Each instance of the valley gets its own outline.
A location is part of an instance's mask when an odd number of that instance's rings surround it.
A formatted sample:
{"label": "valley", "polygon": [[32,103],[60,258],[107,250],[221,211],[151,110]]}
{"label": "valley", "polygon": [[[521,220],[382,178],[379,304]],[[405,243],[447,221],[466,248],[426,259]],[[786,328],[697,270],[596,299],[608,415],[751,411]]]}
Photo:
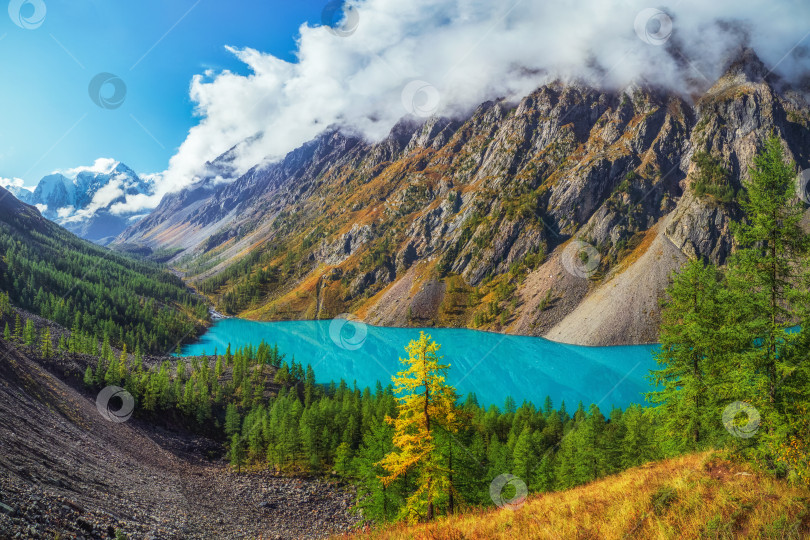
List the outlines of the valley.
{"label": "valley", "polygon": [[[96,394],[82,389],[80,374],[96,359],[89,356],[62,355],[44,360],[33,349],[19,348],[3,340],[0,344],[0,476],[0,538],[106,538],[124,535],[130,538],[254,538],[259,536],[278,539],[319,538],[350,529],[357,518],[348,512],[353,497],[350,490],[319,480],[292,479],[262,471],[239,475],[222,462],[223,447],[214,440],[183,431],[177,424],[135,420],[124,423],[111,423],[97,411]],[[68,333],[64,328],[52,326],[53,337]]]}
{"label": "valley", "polygon": [[12,0],[0,43],[7,75],[0,92],[0,259],[0,540],[378,539],[810,539],[810,34],[810,3],[755,0],[729,5],[689,0],[653,7],[631,0],[503,2],[488,0],[340,0],[314,4],[278,1],[101,3]]}

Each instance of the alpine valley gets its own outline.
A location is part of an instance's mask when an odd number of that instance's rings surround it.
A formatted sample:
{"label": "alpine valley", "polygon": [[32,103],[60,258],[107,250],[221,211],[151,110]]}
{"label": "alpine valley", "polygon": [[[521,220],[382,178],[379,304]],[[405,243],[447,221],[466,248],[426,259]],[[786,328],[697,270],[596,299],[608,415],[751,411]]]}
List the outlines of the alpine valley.
{"label": "alpine valley", "polygon": [[[326,3],[319,22],[297,2],[124,2],[80,2],[69,14],[58,1],[43,0],[15,0],[0,49],[11,84],[0,85],[3,118],[17,129],[0,130],[0,188],[0,539],[152,540],[380,538],[487,539],[810,538],[810,47],[810,3],[754,0],[728,7],[688,0],[660,9],[630,5],[641,1],[346,0]],[[59,162],[89,153],[110,157],[68,170]],[[39,142],[58,141],[42,155]]]}
{"label": "alpine valley", "polygon": [[224,312],[258,320],[323,319],[350,312],[375,325],[466,327],[537,336],[586,346],[655,342],[660,321],[659,303],[671,273],[689,258],[703,257],[722,265],[733,249],[729,222],[740,214],[735,195],[745,181],[759,142],[772,132],[783,141],[788,155],[803,169],[810,166],[810,108],[802,95],[769,74],[753,51],[745,49],[729,64],[726,74],[700,95],[684,97],[639,84],[613,93],[574,83],[554,82],[541,87],[517,103],[485,102],[464,118],[402,119],[385,139],[374,144],[332,128],[275,163],[257,167],[228,183],[221,182],[221,171],[229,169],[230,153],[207,165],[211,173],[187,189],[166,196],[152,213],[122,233],[114,242],[117,249],[143,254],[158,252]]}

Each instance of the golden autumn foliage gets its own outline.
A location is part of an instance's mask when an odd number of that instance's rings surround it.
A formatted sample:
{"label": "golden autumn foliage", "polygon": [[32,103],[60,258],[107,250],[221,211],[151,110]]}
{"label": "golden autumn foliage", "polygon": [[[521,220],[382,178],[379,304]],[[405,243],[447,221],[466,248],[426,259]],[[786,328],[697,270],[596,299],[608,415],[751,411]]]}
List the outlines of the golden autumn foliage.
{"label": "golden autumn foliage", "polygon": [[452,434],[458,430],[458,419],[455,405],[456,397],[455,390],[444,381],[449,366],[441,363],[442,357],[437,354],[441,346],[432,340],[430,336],[420,331],[420,339],[411,341],[405,348],[409,358],[399,360],[407,368],[393,377],[399,412],[397,418],[385,418],[395,429],[393,440],[396,450],[388,454],[379,463],[388,474],[381,479],[386,486],[403,475],[415,473],[418,478],[417,489],[408,499],[403,509],[403,517],[412,522],[421,519],[432,520],[436,501],[453,489],[451,483],[452,471],[441,457],[436,438],[439,430]]}
{"label": "golden autumn foliage", "polygon": [[662,540],[676,538],[742,538],[795,539],[808,538],[810,534],[810,491],[758,471],[743,463],[728,460],[713,452],[705,452],[649,463],[591,483],[564,491],[532,495],[521,508],[479,509],[421,524],[396,524],[365,531],[358,535],[364,538],[395,540],[415,539],[434,540],[549,539]]}

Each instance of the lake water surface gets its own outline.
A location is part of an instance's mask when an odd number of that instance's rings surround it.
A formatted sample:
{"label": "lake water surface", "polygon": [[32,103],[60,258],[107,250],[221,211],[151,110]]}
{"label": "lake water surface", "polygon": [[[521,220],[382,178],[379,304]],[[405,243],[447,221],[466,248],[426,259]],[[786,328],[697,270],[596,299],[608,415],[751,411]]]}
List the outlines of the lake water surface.
{"label": "lake water surface", "polygon": [[[519,404],[526,399],[540,406],[548,394],[556,407],[564,400],[571,413],[581,399],[586,406],[595,402],[606,415],[613,405],[623,408],[632,403],[644,403],[643,393],[652,389],[646,377],[655,364],[652,354],[656,346],[648,345],[600,347],[586,347],[563,344],[536,337],[514,336],[464,329],[431,328],[423,330],[442,346],[440,352],[449,366],[448,381],[456,387],[460,396],[475,392],[481,405],[501,404],[510,394]],[[229,342],[233,349],[250,344],[257,345],[263,340],[271,344],[277,344],[288,361],[294,355],[296,361],[312,365],[318,382],[346,380],[349,385],[356,380],[358,387],[374,386],[379,379],[385,387],[401,366],[398,359],[405,356],[404,346],[411,340],[419,338],[420,329],[374,327],[341,319],[316,321],[258,322],[230,318],[217,321],[199,341],[182,349],[183,355],[223,353]]]}

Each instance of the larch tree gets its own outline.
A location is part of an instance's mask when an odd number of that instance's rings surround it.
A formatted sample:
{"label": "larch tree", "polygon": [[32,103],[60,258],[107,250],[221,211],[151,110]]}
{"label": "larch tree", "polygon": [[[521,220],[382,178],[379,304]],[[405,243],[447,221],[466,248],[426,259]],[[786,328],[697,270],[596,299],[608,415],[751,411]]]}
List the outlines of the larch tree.
{"label": "larch tree", "polygon": [[695,260],[688,263],[673,277],[662,312],[660,335],[661,347],[654,357],[661,368],[652,372],[651,380],[659,389],[647,394],[647,400],[660,406],[654,409],[662,435],[661,439],[666,451],[675,453],[702,448],[711,443],[711,433],[717,431],[719,412],[717,390],[724,357],[729,351],[728,328],[725,324],[727,313],[727,295],[721,287],[721,277],[716,267]]}
{"label": "larch tree", "polygon": [[52,344],[52,340],[50,328],[46,326],[42,333],[41,344],[41,349],[40,351],[43,358],[48,359],[52,356],[53,350]]}
{"label": "larch tree", "polygon": [[801,228],[803,209],[795,193],[797,170],[795,163],[787,161],[779,138],[772,134],[756,157],[741,205],[747,218],[734,226],[735,237],[739,247],[729,264],[729,274],[739,320],[736,330],[747,346],[739,356],[747,375],[735,387],[736,399],[751,401],[762,417],[762,435],[773,442],[784,437],[785,416],[806,391],[797,372],[806,369],[806,355],[797,344],[806,339],[807,325],[803,326],[801,333],[792,330],[803,318],[808,297],[806,282],[801,281],[805,275],[808,238]]}
{"label": "larch tree", "polygon": [[445,382],[446,373],[450,366],[441,363],[442,358],[438,354],[440,346],[424,333],[420,331],[420,338],[411,342],[405,348],[409,358],[400,360],[406,368],[393,378],[399,413],[396,418],[385,418],[394,428],[393,443],[396,449],[385,456],[379,463],[388,474],[381,479],[386,487],[397,479],[413,472],[418,477],[416,490],[407,500],[402,512],[403,516],[412,521],[421,517],[427,520],[433,520],[436,502],[449,495],[453,489],[450,480],[452,473],[438,450],[437,439],[438,429],[452,435],[458,431],[455,390]]}

